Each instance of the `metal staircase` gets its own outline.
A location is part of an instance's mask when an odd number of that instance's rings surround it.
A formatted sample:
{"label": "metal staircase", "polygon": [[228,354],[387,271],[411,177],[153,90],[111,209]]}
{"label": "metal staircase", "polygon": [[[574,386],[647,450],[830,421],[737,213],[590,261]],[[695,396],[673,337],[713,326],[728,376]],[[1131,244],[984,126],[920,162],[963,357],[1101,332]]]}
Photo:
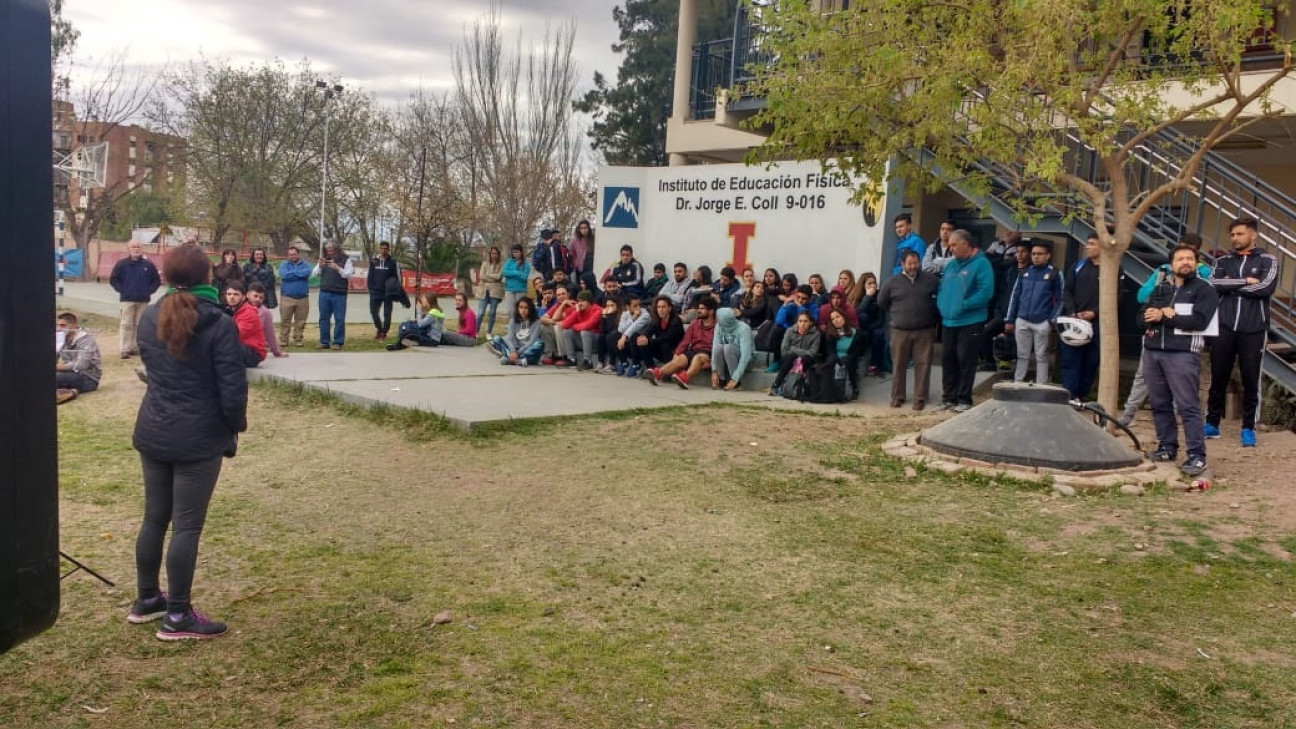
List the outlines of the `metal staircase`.
{"label": "metal staircase", "polygon": [[[1201,234],[1208,247],[1228,251],[1228,222],[1246,213],[1259,219],[1261,246],[1279,259],[1279,283],[1271,304],[1270,344],[1264,358],[1263,373],[1296,394],[1296,200],[1218,154],[1208,153],[1193,178],[1193,188],[1162,201],[1140,221],[1122,267],[1123,273],[1140,283],[1165,259],[1169,246],[1188,230]],[[951,174],[939,167],[928,150],[914,152],[914,159],[971,202],[983,208],[1003,226],[1019,227],[1018,211],[1007,201],[1020,199],[1022,193],[1013,182],[1021,178],[1018,169],[982,160],[974,170],[990,180],[989,190],[970,184],[968,176]],[[1169,131],[1158,134],[1136,147],[1125,170],[1132,189],[1152,189],[1176,175],[1196,147],[1184,136]],[[1073,190],[1045,189],[1030,195],[1033,232],[1066,234],[1082,241],[1094,232],[1084,200]],[[1093,149],[1083,144],[1074,134],[1059,132],[1066,136],[1068,171],[1102,188],[1110,185]]]}

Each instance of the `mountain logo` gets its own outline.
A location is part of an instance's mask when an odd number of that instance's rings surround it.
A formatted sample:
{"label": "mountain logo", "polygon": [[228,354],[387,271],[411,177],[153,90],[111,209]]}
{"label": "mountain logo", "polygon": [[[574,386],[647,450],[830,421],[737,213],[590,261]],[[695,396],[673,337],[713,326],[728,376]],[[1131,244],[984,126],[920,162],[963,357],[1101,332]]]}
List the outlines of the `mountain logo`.
{"label": "mountain logo", "polygon": [[603,226],[610,228],[639,228],[639,219],[640,188],[636,187],[605,187],[603,195]]}

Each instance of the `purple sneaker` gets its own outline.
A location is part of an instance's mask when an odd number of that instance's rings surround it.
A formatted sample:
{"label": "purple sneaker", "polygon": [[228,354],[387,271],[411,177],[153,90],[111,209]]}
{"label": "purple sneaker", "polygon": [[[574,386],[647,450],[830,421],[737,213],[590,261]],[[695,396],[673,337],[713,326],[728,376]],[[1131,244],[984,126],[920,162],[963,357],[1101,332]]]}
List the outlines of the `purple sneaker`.
{"label": "purple sneaker", "polygon": [[137,599],[133,601],[130,611],[125,620],[132,624],[142,624],[162,618],[166,614],[167,602],[167,597],[165,592],[148,599]]}
{"label": "purple sneaker", "polygon": [[213,620],[191,608],[177,619],[173,619],[169,614],[164,617],[156,636],[159,640],[171,641],[214,638],[226,633],[228,628],[225,623]]}

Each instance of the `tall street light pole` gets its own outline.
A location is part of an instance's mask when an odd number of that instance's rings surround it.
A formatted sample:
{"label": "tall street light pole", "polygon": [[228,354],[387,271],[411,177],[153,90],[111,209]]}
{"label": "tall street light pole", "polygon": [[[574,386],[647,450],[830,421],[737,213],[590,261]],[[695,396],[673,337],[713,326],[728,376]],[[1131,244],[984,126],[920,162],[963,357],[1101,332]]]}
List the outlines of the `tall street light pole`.
{"label": "tall street light pole", "polygon": [[329,133],[331,105],[331,101],[341,94],[343,87],[339,84],[330,85],[322,80],[315,81],[315,87],[323,92],[325,122],[324,131],[323,170],[322,178],[320,211],[321,209],[321,217],[319,227],[320,248],[319,255],[323,256],[325,241],[325,215],[328,179],[329,147]]}

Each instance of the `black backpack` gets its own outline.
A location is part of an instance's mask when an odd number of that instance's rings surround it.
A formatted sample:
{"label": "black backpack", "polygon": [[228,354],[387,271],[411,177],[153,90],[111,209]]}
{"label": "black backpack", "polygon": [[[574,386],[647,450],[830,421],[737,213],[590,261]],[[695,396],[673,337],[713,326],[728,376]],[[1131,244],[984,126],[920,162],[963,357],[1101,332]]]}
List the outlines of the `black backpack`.
{"label": "black backpack", "polygon": [[785,397],[803,402],[822,403],[839,403],[847,401],[847,377],[845,365],[828,362],[809,365],[801,376],[790,375],[784,391]]}

